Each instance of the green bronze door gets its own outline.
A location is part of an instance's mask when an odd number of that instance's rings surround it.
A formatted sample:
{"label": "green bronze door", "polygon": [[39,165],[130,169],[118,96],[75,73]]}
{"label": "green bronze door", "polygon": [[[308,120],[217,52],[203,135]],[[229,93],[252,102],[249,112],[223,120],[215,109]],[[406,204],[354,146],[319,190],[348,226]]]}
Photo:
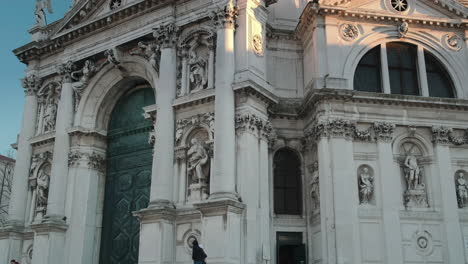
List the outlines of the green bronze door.
{"label": "green bronze door", "polygon": [[132,215],[133,211],[139,210],[147,207],[149,198],[152,162],[152,149],[148,142],[149,133],[152,128],[152,123],[144,119],[142,107],[154,104],[155,99],[151,88],[138,90],[122,97],[113,110],[108,132],[107,163],[103,223],[101,241],[100,264],[133,264],[138,263],[139,233],[140,229],[139,221]]}

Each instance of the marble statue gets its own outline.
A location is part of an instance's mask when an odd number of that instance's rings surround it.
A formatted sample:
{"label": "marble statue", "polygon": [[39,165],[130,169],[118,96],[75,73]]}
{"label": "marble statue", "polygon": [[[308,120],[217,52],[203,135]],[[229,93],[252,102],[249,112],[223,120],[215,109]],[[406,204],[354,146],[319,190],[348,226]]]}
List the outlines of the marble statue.
{"label": "marble statue", "polygon": [[45,169],[41,169],[39,173],[37,179],[37,205],[38,209],[41,208],[45,208],[47,205],[48,196],[48,192],[50,177],[48,173]]}
{"label": "marble statue", "polygon": [[373,195],[374,190],[373,177],[367,167],[364,167],[359,175],[359,184],[360,202],[364,204],[365,203],[371,203],[371,202]]}
{"label": "marble statue", "polygon": [[206,88],[208,83],[207,66],[208,65],[207,60],[197,55],[195,51],[190,51],[188,65],[189,63],[189,68],[190,72],[189,76],[190,84],[190,91],[193,92],[197,92]]}
{"label": "marble statue", "polygon": [[89,60],[86,60],[84,64],[83,68],[77,71],[72,72],[71,75],[72,79],[76,81],[71,84],[74,90],[74,91],[81,94],[88,83],[94,72],[98,71],[97,70],[93,62]]}
{"label": "marble statue", "polygon": [[465,207],[468,201],[468,184],[465,178],[465,177],[464,173],[460,171],[460,172],[457,173],[456,186],[456,192],[459,204],[460,209],[461,208]]}
{"label": "marble statue", "polygon": [[408,191],[409,190],[415,190],[419,183],[420,174],[420,170],[417,159],[414,155],[414,150],[411,150],[409,154],[406,157],[404,163],[405,169],[406,167],[405,177],[407,184]]}
{"label": "marble statue", "polygon": [[36,2],[35,13],[36,25],[41,27],[46,26],[47,23],[46,18],[46,8],[48,12],[52,14],[53,12],[51,2],[51,0],[37,0]]}
{"label": "marble statue", "polygon": [[318,162],[314,162],[313,166],[312,179],[310,183],[311,193],[311,198],[313,202],[313,209],[316,210],[320,208],[320,196],[319,179]]}
{"label": "marble statue", "polygon": [[200,142],[195,138],[191,139],[191,146],[187,152],[188,158],[188,169],[189,175],[193,181],[199,183],[206,180],[207,176],[204,172],[204,166],[209,162],[209,157],[207,152]]}
{"label": "marble statue", "polygon": [[56,86],[52,85],[48,86],[50,87],[45,101],[45,108],[43,126],[44,126],[43,131],[46,132],[52,131],[56,128],[55,127],[57,112],[57,103],[59,95]]}

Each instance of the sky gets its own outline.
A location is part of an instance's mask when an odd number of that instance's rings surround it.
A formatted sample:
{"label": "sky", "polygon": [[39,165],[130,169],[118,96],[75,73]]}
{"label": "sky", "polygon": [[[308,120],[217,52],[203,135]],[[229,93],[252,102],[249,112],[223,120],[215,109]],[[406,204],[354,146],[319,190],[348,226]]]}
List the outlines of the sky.
{"label": "sky", "polygon": [[[17,59],[12,52],[12,50],[26,44],[31,41],[31,37],[27,31],[32,27],[35,21],[34,12],[36,0],[2,0],[2,6],[0,9],[0,34],[1,38],[0,45],[0,154],[4,155],[11,149],[10,144],[14,143],[21,127],[21,122],[24,103],[24,90],[21,85],[21,80],[25,75],[26,66]],[[49,23],[61,18],[69,10],[72,0],[52,0],[53,14],[47,14],[47,22]]]}

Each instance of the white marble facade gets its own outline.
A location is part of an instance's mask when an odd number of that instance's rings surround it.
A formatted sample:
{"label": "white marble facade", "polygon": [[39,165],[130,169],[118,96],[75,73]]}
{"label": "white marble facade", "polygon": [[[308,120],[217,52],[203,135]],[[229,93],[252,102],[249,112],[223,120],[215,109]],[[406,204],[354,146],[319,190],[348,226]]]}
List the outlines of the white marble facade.
{"label": "white marble facade", "polygon": [[[102,262],[101,252],[105,197],[108,126],[113,107],[130,89],[153,87],[156,104],[143,107],[142,113],[155,124],[147,143],[154,145],[148,207],[131,213],[140,222],[138,264],[190,263],[190,241],[200,239],[208,255],[208,263],[252,264],[285,263],[284,259],[305,263],[468,263],[468,10],[466,1],[444,0],[194,0],[180,1],[158,0],[76,0],[64,18],[46,26],[47,2],[38,0],[35,25],[30,31],[34,41],[15,50],[17,57],[28,66],[24,81],[25,101],[8,221],[0,230],[0,263],[15,259],[22,263],[45,264],[78,264],[134,263],[129,261]],[[288,255],[301,247],[305,255]]]}

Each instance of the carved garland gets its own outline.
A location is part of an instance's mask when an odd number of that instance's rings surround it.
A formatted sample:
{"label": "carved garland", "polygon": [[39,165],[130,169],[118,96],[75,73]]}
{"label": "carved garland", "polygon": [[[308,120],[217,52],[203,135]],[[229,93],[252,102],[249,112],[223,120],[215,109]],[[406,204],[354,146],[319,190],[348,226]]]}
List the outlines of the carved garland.
{"label": "carved garland", "polygon": [[455,136],[452,128],[449,128],[441,126],[436,126],[432,127],[432,137],[433,137],[432,141],[437,144],[449,144],[451,143],[455,145],[463,145],[468,143],[468,128],[465,132],[463,136]]}

